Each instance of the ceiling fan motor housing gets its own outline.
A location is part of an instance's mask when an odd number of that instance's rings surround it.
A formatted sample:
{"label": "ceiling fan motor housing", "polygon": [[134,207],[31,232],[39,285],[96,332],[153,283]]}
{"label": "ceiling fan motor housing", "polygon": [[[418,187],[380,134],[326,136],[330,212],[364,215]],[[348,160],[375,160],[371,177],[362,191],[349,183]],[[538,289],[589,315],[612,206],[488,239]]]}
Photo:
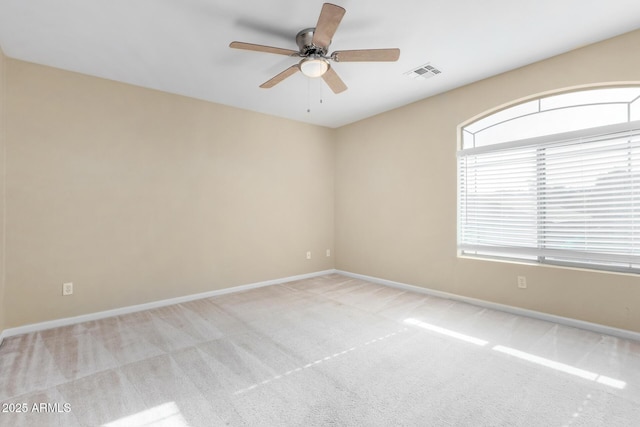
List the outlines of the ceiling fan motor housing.
{"label": "ceiling fan motor housing", "polygon": [[313,39],[315,28],[307,28],[302,30],[297,34],[296,38],[296,42],[300,50],[301,56],[309,56],[313,55],[326,56],[328,50],[328,46],[321,47],[313,44]]}

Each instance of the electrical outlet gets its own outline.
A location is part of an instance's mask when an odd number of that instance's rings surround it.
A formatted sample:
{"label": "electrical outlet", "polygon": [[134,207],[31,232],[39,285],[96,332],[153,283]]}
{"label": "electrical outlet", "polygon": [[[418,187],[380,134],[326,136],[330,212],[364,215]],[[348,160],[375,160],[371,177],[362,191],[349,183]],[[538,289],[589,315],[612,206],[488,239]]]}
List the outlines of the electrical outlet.
{"label": "electrical outlet", "polygon": [[332,250],[328,249],[326,251],[326,257],[330,257],[331,255],[331,251]]}
{"label": "electrical outlet", "polygon": [[527,287],[526,277],[524,276],[517,276],[517,284],[518,288],[522,289],[526,289]]}
{"label": "electrical outlet", "polygon": [[309,259],[307,260],[311,259],[311,251],[307,251],[306,255],[306,259]]}
{"label": "electrical outlet", "polygon": [[62,287],[62,295],[64,296],[68,296],[73,294],[73,283],[69,282],[68,283],[64,283]]}

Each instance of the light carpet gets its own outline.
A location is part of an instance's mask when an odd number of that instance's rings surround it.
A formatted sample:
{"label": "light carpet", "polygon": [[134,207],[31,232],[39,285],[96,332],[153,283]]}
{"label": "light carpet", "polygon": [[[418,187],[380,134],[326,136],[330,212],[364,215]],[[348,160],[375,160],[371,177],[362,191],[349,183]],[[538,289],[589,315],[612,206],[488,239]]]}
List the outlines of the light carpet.
{"label": "light carpet", "polygon": [[325,426],[640,426],[640,343],[379,285],[334,274],[251,290],[6,339],[0,350],[0,426]]}

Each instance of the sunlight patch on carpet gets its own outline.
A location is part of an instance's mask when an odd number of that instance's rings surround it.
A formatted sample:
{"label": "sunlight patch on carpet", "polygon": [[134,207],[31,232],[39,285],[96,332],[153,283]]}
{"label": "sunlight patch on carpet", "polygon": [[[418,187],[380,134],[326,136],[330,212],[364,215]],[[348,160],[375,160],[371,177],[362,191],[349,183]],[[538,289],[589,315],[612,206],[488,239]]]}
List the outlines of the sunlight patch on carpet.
{"label": "sunlight patch on carpet", "polygon": [[408,324],[417,326],[421,328],[467,342],[480,346],[484,346],[488,344],[488,341],[467,335],[431,324],[417,320],[418,319],[408,318],[403,321]]}
{"label": "sunlight patch on carpet", "polygon": [[234,392],[234,395],[242,394],[275,381],[304,370],[347,354],[365,346],[371,345],[407,331],[407,329],[402,329],[397,331],[368,341],[359,346],[355,346],[340,352],[334,353],[306,364],[303,366],[287,371],[280,375],[277,375],[250,386]]}
{"label": "sunlight patch on carpet", "polygon": [[139,427],[154,426],[189,427],[189,425],[185,420],[175,402],[168,402],[154,407],[103,425],[103,427]]}
{"label": "sunlight patch on carpet", "polygon": [[[506,354],[549,368],[585,379],[597,382],[607,386],[619,389],[623,389],[627,386],[626,382],[559,362],[548,359],[505,346],[499,345],[495,345],[492,350]],[[407,318],[403,322],[410,325],[418,326],[423,329],[453,338],[480,346],[485,346],[490,342],[485,340],[418,320],[414,318]]]}
{"label": "sunlight patch on carpet", "polygon": [[555,361],[538,356],[533,355],[522,351],[500,345],[496,345],[491,349],[503,353],[543,366],[559,371],[563,372],[612,387],[620,389],[624,389],[626,386],[626,382],[605,376]]}

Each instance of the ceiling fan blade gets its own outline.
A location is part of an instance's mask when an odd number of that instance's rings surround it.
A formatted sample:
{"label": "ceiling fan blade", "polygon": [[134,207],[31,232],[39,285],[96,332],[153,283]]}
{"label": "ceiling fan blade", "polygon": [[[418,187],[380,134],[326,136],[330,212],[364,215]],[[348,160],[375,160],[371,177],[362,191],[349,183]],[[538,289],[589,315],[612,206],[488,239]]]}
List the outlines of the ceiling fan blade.
{"label": "ceiling fan blade", "polygon": [[336,31],[346,11],[344,8],[330,3],[324,3],[318,21],[316,25],[312,42],[315,46],[326,48],[330,45],[332,38]]}
{"label": "ceiling fan blade", "polygon": [[270,88],[274,86],[297,72],[300,71],[299,64],[294,64],[296,65],[291,66],[264,83],[259,86],[262,88]]}
{"label": "ceiling fan blade", "polygon": [[322,76],[323,80],[324,80],[334,93],[338,94],[346,90],[347,88],[346,84],[345,84],[332,67],[329,67],[326,72]]}
{"label": "ceiling fan blade", "polygon": [[333,59],[337,62],[379,61],[384,62],[392,62],[398,60],[400,53],[400,49],[396,48],[392,48],[388,49],[376,49],[354,50],[337,51],[332,54]]}
{"label": "ceiling fan blade", "polygon": [[293,50],[274,47],[255,44],[234,41],[230,43],[229,47],[237,49],[241,49],[262,52],[284,55],[291,56],[295,56],[300,52]]}

